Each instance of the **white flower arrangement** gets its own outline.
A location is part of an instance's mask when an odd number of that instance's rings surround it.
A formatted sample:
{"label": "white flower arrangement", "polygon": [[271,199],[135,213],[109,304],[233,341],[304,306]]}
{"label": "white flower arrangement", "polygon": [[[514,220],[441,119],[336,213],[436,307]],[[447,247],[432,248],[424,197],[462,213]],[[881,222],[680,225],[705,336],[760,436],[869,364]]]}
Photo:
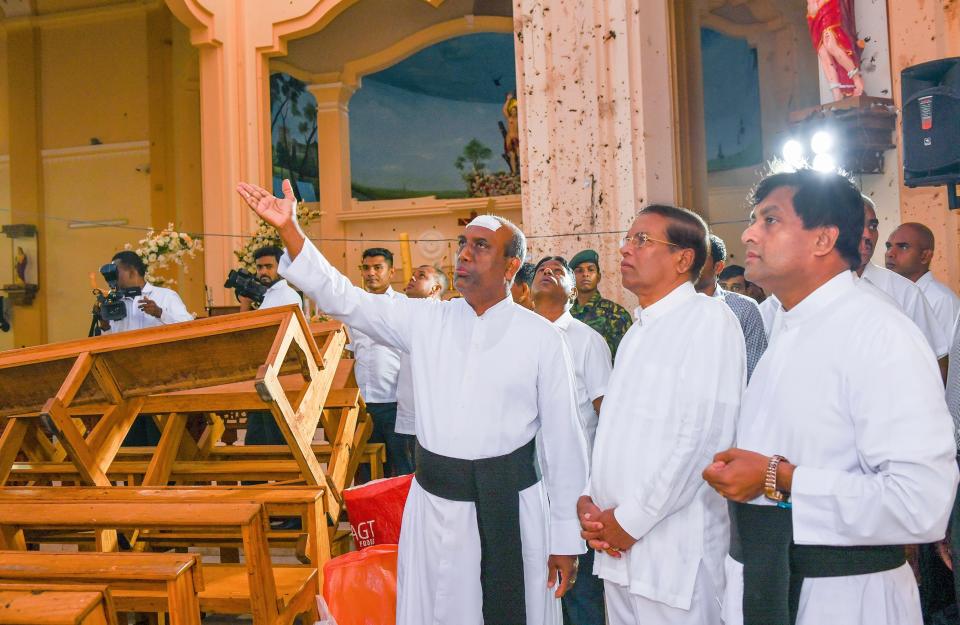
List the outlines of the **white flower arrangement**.
{"label": "white flower arrangement", "polygon": [[[260,219],[255,233],[238,249],[233,252],[242,267],[253,273],[255,272],[255,262],[253,256],[258,249],[267,246],[283,247],[279,234],[276,229]],[[303,229],[320,216],[319,210],[308,209],[304,203],[297,203],[297,221]]]}
{"label": "white flower arrangement", "polygon": [[181,266],[186,274],[189,270],[188,266],[185,262],[186,257],[195,258],[197,253],[203,251],[202,240],[198,238],[194,238],[185,232],[175,231],[173,223],[169,223],[167,227],[158,233],[151,229],[147,232],[145,237],[139,240],[136,250],[130,243],[123,246],[127,250],[133,250],[149,266],[145,279],[158,287],[177,283],[174,279],[160,277],[155,273],[173,264]]}

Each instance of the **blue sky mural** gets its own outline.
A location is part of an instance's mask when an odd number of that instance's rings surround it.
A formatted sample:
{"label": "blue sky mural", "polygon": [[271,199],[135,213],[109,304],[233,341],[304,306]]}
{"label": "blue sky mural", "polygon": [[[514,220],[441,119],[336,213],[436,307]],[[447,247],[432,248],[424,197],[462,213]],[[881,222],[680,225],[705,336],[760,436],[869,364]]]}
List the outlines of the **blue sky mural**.
{"label": "blue sky mural", "polygon": [[756,50],[750,46],[746,40],[727,36],[714,30],[703,28],[701,32],[704,108],[706,131],[706,151],[709,171],[725,170],[755,165],[761,162],[763,157],[759,79]]}
{"label": "blue sky mural", "polygon": [[447,196],[465,192],[465,184],[454,164],[468,142],[475,138],[492,150],[494,155],[487,164],[488,171],[507,171],[506,162],[500,157],[503,142],[497,122],[503,120],[502,107],[506,93],[516,90],[512,34],[483,33],[460,37],[436,44],[383,71],[363,77],[361,87],[350,101],[351,172],[356,196],[404,197],[437,192]]}

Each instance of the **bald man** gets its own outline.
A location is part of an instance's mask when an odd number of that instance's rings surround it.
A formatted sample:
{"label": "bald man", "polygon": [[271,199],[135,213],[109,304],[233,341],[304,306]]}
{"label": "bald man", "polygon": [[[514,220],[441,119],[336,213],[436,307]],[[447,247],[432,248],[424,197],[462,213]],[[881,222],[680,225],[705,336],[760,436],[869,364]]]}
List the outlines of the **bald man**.
{"label": "bald man", "polygon": [[934,251],[934,235],[928,227],[920,223],[910,222],[903,224],[891,233],[886,243],[885,263],[887,268],[914,282],[921,290],[932,308],[938,322],[947,337],[952,337],[955,322],[960,312],[960,298],[947,286],[936,280],[930,270],[930,265]]}

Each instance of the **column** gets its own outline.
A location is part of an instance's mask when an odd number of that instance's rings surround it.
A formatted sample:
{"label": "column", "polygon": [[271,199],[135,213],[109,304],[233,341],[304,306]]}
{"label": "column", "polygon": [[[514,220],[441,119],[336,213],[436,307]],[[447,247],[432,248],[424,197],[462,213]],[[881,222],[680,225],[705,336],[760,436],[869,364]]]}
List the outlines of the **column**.
{"label": "column", "polygon": [[321,214],[319,225],[320,248],[334,266],[347,274],[346,243],[324,239],[345,239],[346,231],[340,215],[349,210],[352,201],[349,130],[349,100],[359,86],[342,82],[309,85],[308,90],[317,100],[317,135],[319,172],[319,193]]}
{"label": "column", "polygon": [[[41,159],[40,70],[39,48],[41,35],[39,29],[26,22],[10,24],[7,31],[8,112],[9,118],[11,223],[27,223],[36,225],[39,232],[39,258],[28,260],[38,264],[38,278],[40,289],[31,305],[15,307],[13,313],[14,342],[17,347],[42,344],[47,340],[46,294],[49,285],[46,278],[46,263],[42,262],[46,255],[42,163]],[[0,240],[0,253],[9,253],[9,239],[3,236]]]}
{"label": "column", "polygon": [[[653,202],[675,202],[677,195],[677,162],[670,52],[672,28],[667,0],[514,0],[514,11],[521,134],[524,230],[530,235],[533,258],[549,253],[570,255],[586,247],[598,249],[604,279],[600,287],[605,296],[632,307],[637,300],[619,286],[619,240],[640,207]],[[575,232],[604,232],[610,234],[537,239],[538,235]]]}

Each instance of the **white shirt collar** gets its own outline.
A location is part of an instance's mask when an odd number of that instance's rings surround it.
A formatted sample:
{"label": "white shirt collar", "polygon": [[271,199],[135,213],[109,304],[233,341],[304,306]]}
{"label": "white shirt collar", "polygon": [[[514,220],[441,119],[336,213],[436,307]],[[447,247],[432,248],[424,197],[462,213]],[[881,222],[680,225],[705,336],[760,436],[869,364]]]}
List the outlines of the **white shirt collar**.
{"label": "white shirt collar", "polygon": [[556,320],[552,323],[563,331],[566,331],[574,320],[574,319],[568,309]]}
{"label": "white shirt collar", "polygon": [[635,320],[640,324],[648,323],[669,313],[691,297],[695,297],[697,293],[692,283],[688,281],[683,283],[659,300],[645,309],[639,306],[635,309]]}
{"label": "white shirt collar", "polygon": [[932,273],[928,270],[927,272],[923,274],[920,278],[917,279],[916,284],[919,287],[925,286],[926,284],[931,283],[936,281]]}
{"label": "white shirt collar", "polygon": [[783,312],[783,320],[786,325],[794,325],[799,324],[815,316],[821,311],[829,307],[839,298],[855,288],[853,272],[844,270],[817,288],[791,309]]}

